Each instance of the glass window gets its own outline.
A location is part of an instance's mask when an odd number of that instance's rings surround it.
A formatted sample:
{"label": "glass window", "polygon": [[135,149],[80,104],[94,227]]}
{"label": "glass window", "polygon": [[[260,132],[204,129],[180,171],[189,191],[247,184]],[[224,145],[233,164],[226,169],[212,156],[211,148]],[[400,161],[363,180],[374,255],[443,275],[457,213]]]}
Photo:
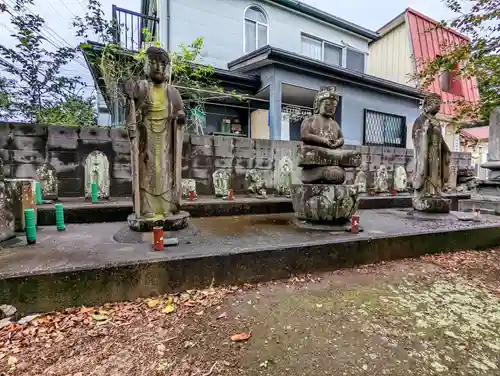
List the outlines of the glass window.
{"label": "glass window", "polygon": [[256,7],[251,7],[246,10],[244,18],[245,18],[245,31],[244,52],[249,53],[268,44],[268,25],[267,18],[265,14],[260,8]]}
{"label": "glass window", "polygon": [[314,39],[303,35],[302,38],[302,54],[309,57],[313,59],[322,60],[322,42],[319,40]]}
{"label": "glass window", "polygon": [[256,23],[246,20],[245,21],[245,53],[249,53],[255,50],[256,50],[256,40],[257,36],[256,29]]}
{"label": "glass window", "polygon": [[370,110],[365,110],[364,131],[364,145],[373,145],[397,147],[406,147],[406,119],[401,116],[382,113]]}
{"label": "glass window", "polygon": [[259,48],[263,47],[267,45],[267,27],[266,25],[258,24],[258,32],[257,47]]}
{"label": "glass window", "polygon": [[263,11],[256,7],[251,7],[247,9],[245,16],[246,19],[265,24],[267,24],[267,20],[265,15]]}
{"label": "glass window", "polygon": [[342,64],[342,49],[339,47],[326,43],[324,45],[324,62],[331,65],[341,66]]}
{"label": "glass window", "polygon": [[365,54],[360,52],[355,51],[350,49],[347,49],[346,60],[346,68],[352,70],[364,73],[365,69]]}

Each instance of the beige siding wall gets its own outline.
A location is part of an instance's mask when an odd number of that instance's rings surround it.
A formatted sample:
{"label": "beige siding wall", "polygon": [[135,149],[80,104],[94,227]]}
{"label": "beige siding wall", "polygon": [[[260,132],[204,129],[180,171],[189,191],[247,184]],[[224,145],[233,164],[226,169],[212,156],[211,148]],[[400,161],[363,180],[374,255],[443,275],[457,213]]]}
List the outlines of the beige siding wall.
{"label": "beige siding wall", "polygon": [[368,68],[368,73],[375,76],[399,83],[416,87],[415,82],[410,81],[409,75],[413,73],[413,63],[411,57],[411,53],[410,38],[407,23],[404,22],[389,32],[376,42],[371,43],[369,47]]}

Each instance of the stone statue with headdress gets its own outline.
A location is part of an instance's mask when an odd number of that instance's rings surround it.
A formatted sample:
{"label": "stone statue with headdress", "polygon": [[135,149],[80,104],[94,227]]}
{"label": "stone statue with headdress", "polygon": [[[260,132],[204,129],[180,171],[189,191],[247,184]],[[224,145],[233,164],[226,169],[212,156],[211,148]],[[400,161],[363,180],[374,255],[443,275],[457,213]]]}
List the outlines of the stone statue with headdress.
{"label": "stone statue with headdress", "polygon": [[180,211],[181,187],[181,169],[183,134],[185,120],[184,105],[178,90],[167,83],[170,67],[170,59],[168,54],[164,49],[152,46],[146,50],[145,79],[139,80],[130,80],[125,83],[124,92],[127,99],[127,126],[131,142],[134,204],[134,213],[129,218],[129,225],[133,230],[144,231],[151,231],[153,226],[162,226],[167,230],[174,230],[186,227],[189,214]]}
{"label": "stone statue with headdress", "polygon": [[299,166],[303,168],[302,173],[302,182],[308,183],[322,182],[336,184],[342,184],[345,179],[344,167],[358,167],[361,162],[360,153],[353,151],[340,149],[344,144],[344,137],[341,128],[335,119],[336,110],[339,100],[335,87],[322,87],[314,100],[314,115],[304,120],[301,126],[301,139],[302,143],[299,155]]}
{"label": "stone statue with headdress", "polygon": [[358,185],[345,185],[345,168],[355,168],[361,165],[361,153],[353,150],[342,150],[344,139],[342,129],[335,119],[336,110],[339,100],[335,87],[330,86],[321,88],[314,100],[314,114],[302,122],[301,129],[301,145],[298,155],[298,164],[302,169],[301,176],[302,184],[294,185],[292,197],[296,219],[295,223],[300,227],[317,229],[321,226],[327,226],[328,229],[343,226],[350,221],[358,206]]}
{"label": "stone statue with headdress", "polygon": [[441,125],[436,116],[440,109],[442,102],[441,97],[437,94],[429,94],[424,100],[422,111],[421,115],[416,119],[412,129],[412,137],[415,153],[415,170],[412,184],[414,189],[413,208],[418,211],[442,213],[446,213],[450,211],[451,201],[443,197],[442,193],[449,179],[449,169],[451,153],[442,135]]}

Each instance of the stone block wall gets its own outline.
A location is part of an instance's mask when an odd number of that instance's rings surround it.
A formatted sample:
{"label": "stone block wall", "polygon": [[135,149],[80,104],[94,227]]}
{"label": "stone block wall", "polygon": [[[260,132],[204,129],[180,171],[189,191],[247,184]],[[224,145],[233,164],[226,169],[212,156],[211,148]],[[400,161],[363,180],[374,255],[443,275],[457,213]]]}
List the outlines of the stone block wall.
{"label": "stone block wall", "polygon": [[[85,161],[90,153],[97,150],[105,154],[109,161],[110,197],[123,197],[131,195],[130,150],[127,132],[120,128],[84,128],[11,123],[0,123],[0,157],[3,161],[5,177],[35,179],[37,168],[47,162],[56,169],[59,187],[59,197],[84,197]],[[272,193],[279,179],[279,171],[278,166],[284,157],[290,157],[294,162],[301,142],[291,141],[279,141],[233,137],[184,135],[182,178],[190,178],[196,180],[198,195],[213,195],[212,174],[219,169],[227,170],[231,177],[231,187],[236,194],[244,192],[246,188],[245,173],[252,168],[258,170],[264,178],[269,192]],[[382,163],[386,166],[389,174],[389,184],[392,188],[394,168],[399,165],[404,166],[410,182],[413,171],[413,150],[387,147],[345,145],[345,149],[358,150],[362,155],[362,162],[367,174],[367,187],[372,188],[376,171]],[[466,167],[471,164],[470,153],[453,153],[451,163],[451,171],[457,171],[459,167]],[[294,183],[299,183],[299,170],[296,166],[291,177]],[[351,170],[347,172],[347,182],[354,182],[356,171]]]}
{"label": "stone block wall", "polygon": [[3,160],[5,177],[16,178],[28,178],[35,179],[39,167],[46,163],[54,167],[57,173],[60,197],[83,197],[84,193],[85,171],[85,160],[90,153],[95,150],[103,152],[109,160],[110,180],[111,185],[110,196],[131,196],[130,153],[128,137],[126,131],[122,129],[100,128],[85,128],[58,126],[47,126],[35,124],[7,123],[0,123],[0,156]]}

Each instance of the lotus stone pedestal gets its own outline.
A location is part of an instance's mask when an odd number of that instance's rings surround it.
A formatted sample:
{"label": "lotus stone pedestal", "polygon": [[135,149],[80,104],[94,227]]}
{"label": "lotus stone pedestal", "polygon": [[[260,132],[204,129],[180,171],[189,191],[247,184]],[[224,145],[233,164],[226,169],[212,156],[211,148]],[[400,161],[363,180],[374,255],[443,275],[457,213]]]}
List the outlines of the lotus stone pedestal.
{"label": "lotus stone pedestal", "polygon": [[292,186],[293,194],[293,206],[296,218],[295,224],[300,227],[317,230],[344,230],[346,225],[348,225],[359,204],[358,189],[357,185],[308,184],[307,184],[301,184]]}

